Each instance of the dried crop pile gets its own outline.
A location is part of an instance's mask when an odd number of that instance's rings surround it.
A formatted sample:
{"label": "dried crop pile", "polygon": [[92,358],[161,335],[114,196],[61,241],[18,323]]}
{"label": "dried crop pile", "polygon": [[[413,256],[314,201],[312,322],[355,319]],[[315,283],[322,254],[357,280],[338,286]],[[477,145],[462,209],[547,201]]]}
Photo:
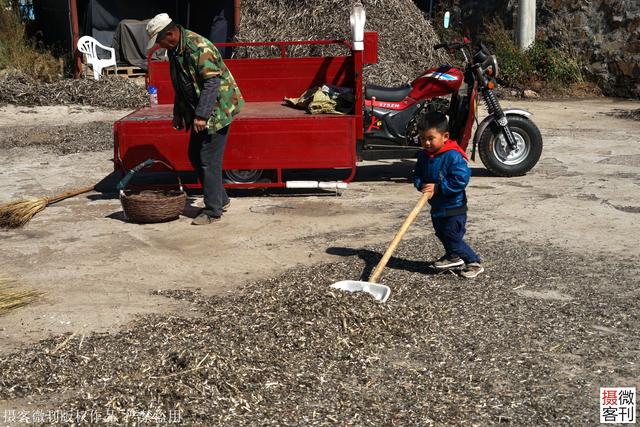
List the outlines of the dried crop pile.
{"label": "dried crop pile", "polygon": [[90,79],[67,79],[59,80],[49,83],[39,81],[18,72],[10,72],[0,77],[0,105],[11,104],[29,106],[62,105],[78,104],[117,109],[136,108],[145,104],[148,100],[144,87],[126,79],[114,77],[110,78],[104,77],[98,81]]}
{"label": "dried crop pile", "polygon": [[[368,67],[365,72],[366,82],[383,85],[393,85],[404,84],[414,79],[426,69],[446,61],[442,51],[434,52],[432,46],[440,42],[431,25],[424,17],[412,0],[363,0],[367,15],[366,30],[379,32],[379,63]],[[278,41],[328,39],[351,39],[349,18],[353,2],[341,0],[243,0],[242,5],[242,24],[238,37],[238,41]],[[298,55],[318,55],[345,54],[345,49],[305,48],[291,48],[292,53]],[[245,51],[238,49],[238,55],[243,56]],[[251,50],[250,55],[256,55],[257,50]],[[279,53],[272,50],[271,55]]]}
{"label": "dried crop pile", "polygon": [[164,295],[183,300],[194,314],[142,316],[125,331],[113,334],[69,335],[46,340],[20,353],[0,357],[0,400],[45,394],[64,411],[111,411],[125,424],[124,415],[146,411],[182,410],[181,418],[186,424],[215,425],[487,425],[508,422],[518,425],[591,425],[598,421],[597,388],[607,384],[625,384],[640,377],[639,364],[628,363],[638,358],[640,311],[638,268],[631,260],[612,263],[610,258],[583,257],[545,247],[508,242],[474,244],[487,260],[488,274],[476,281],[465,281],[452,274],[431,275],[422,259],[439,255],[434,238],[405,241],[383,279],[394,290],[391,299],[382,306],[365,294],[350,294],[326,289],[335,280],[355,278],[374,267],[383,248],[333,251],[349,255],[341,262],[291,270],[278,277],[249,285],[242,294],[211,298],[192,291],[160,291]]}
{"label": "dried crop pile", "polygon": [[20,147],[35,147],[62,154],[68,154],[82,152],[107,150],[113,147],[113,122],[91,122],[77,125],[25,127],[16,127],[0,128],[0,148],[5,149]]}

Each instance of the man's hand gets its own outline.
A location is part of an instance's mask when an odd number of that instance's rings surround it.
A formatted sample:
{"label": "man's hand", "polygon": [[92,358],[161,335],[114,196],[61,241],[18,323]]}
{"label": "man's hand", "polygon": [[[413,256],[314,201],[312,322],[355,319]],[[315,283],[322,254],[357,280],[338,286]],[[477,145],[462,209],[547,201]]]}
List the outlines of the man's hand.
{"label": "man's hand", "polygon": [[177,130],[181,130],[184,129],[185,125],[184,121],[182,117],[175,116],[173,119],[173,123],[172,124],[173,128]]}
{"label": "man's hand", "polygon": [[436,184],[432,183],[428,184],[426,184],[422,186],[420,191],[423,193],[434,193],[435,195],[436,189]]}
{"label": "man's hand", "polygon": [[193,129],[197,132],[201,132],[205,130],[207,125],[207,121],[201,118],[195,118],[193,124]]}

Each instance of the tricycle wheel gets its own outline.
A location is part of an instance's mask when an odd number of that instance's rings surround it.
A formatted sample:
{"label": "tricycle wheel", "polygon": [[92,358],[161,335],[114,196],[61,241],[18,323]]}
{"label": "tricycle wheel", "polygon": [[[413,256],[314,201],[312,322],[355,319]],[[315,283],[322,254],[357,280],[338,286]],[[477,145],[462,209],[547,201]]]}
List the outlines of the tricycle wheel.
{"label": "tricycle wheel", "polygon": [[524,175],[536,165],[542,153],[543,143],[540,131],[532,121],[525,117],[514,115],[507,115],[508,123],[517,143],[516,149],[510,151],[505,137],[497,123],[493,123],[485,129],[479,140],[478,148],[481,160],[489,171],[498,176],[510,177]]}
{"label": "tricycle wheel", "polygon": [[264,170],[258,169],[246,169],[242,170],[225,170],[226,181],[230,183],[239,184],[249,184],[257,182],[262,176]]}

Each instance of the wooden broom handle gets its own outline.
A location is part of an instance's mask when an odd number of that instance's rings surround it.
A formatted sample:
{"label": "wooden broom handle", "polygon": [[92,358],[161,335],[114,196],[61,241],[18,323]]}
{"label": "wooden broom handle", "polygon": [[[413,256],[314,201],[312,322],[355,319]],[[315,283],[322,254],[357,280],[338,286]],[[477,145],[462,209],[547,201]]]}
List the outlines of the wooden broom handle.
{"label": "wooden broom handle", "polygon": [[47,204],[50,204],[58,202],[67,198],[75,196],[92,191],[93,189],[94,191],[95,186],[89,186],[91,187],[86,187],[76,190],[70,191],[60,195],[55,196],[51,198],[47,198]]}
{"label": "wooden broom handle", "polygon": [[433,193],[428,192],[423,194],[412,211],[409,215],[396,235],[394,239],[377,265],[369,279],[369,282],[377,283],[380,277],[382,272],[405,234],[419,213],[427,202],[432,197]]}

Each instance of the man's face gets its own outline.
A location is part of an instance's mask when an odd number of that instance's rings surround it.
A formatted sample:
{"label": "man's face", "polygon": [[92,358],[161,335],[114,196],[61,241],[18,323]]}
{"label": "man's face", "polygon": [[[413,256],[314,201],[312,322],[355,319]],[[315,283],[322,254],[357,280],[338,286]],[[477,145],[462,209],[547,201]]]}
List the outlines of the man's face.
{"label": "man's face", "polygon": [[443,147],[445,143],[449,138],[449,132],[440,133],[436,128],[431,128],[424,130],[420,131],[420,141],[422,146],[428,153],[433,154],[438,152]]}
{"label": "man's face", "polygon": [[165,49],[175,49],[178,45],[180,41],[180,33],[178,28],[173,28],[173,29],[166,31],[162,36],[157,38],[157,44],[161,47]]}

